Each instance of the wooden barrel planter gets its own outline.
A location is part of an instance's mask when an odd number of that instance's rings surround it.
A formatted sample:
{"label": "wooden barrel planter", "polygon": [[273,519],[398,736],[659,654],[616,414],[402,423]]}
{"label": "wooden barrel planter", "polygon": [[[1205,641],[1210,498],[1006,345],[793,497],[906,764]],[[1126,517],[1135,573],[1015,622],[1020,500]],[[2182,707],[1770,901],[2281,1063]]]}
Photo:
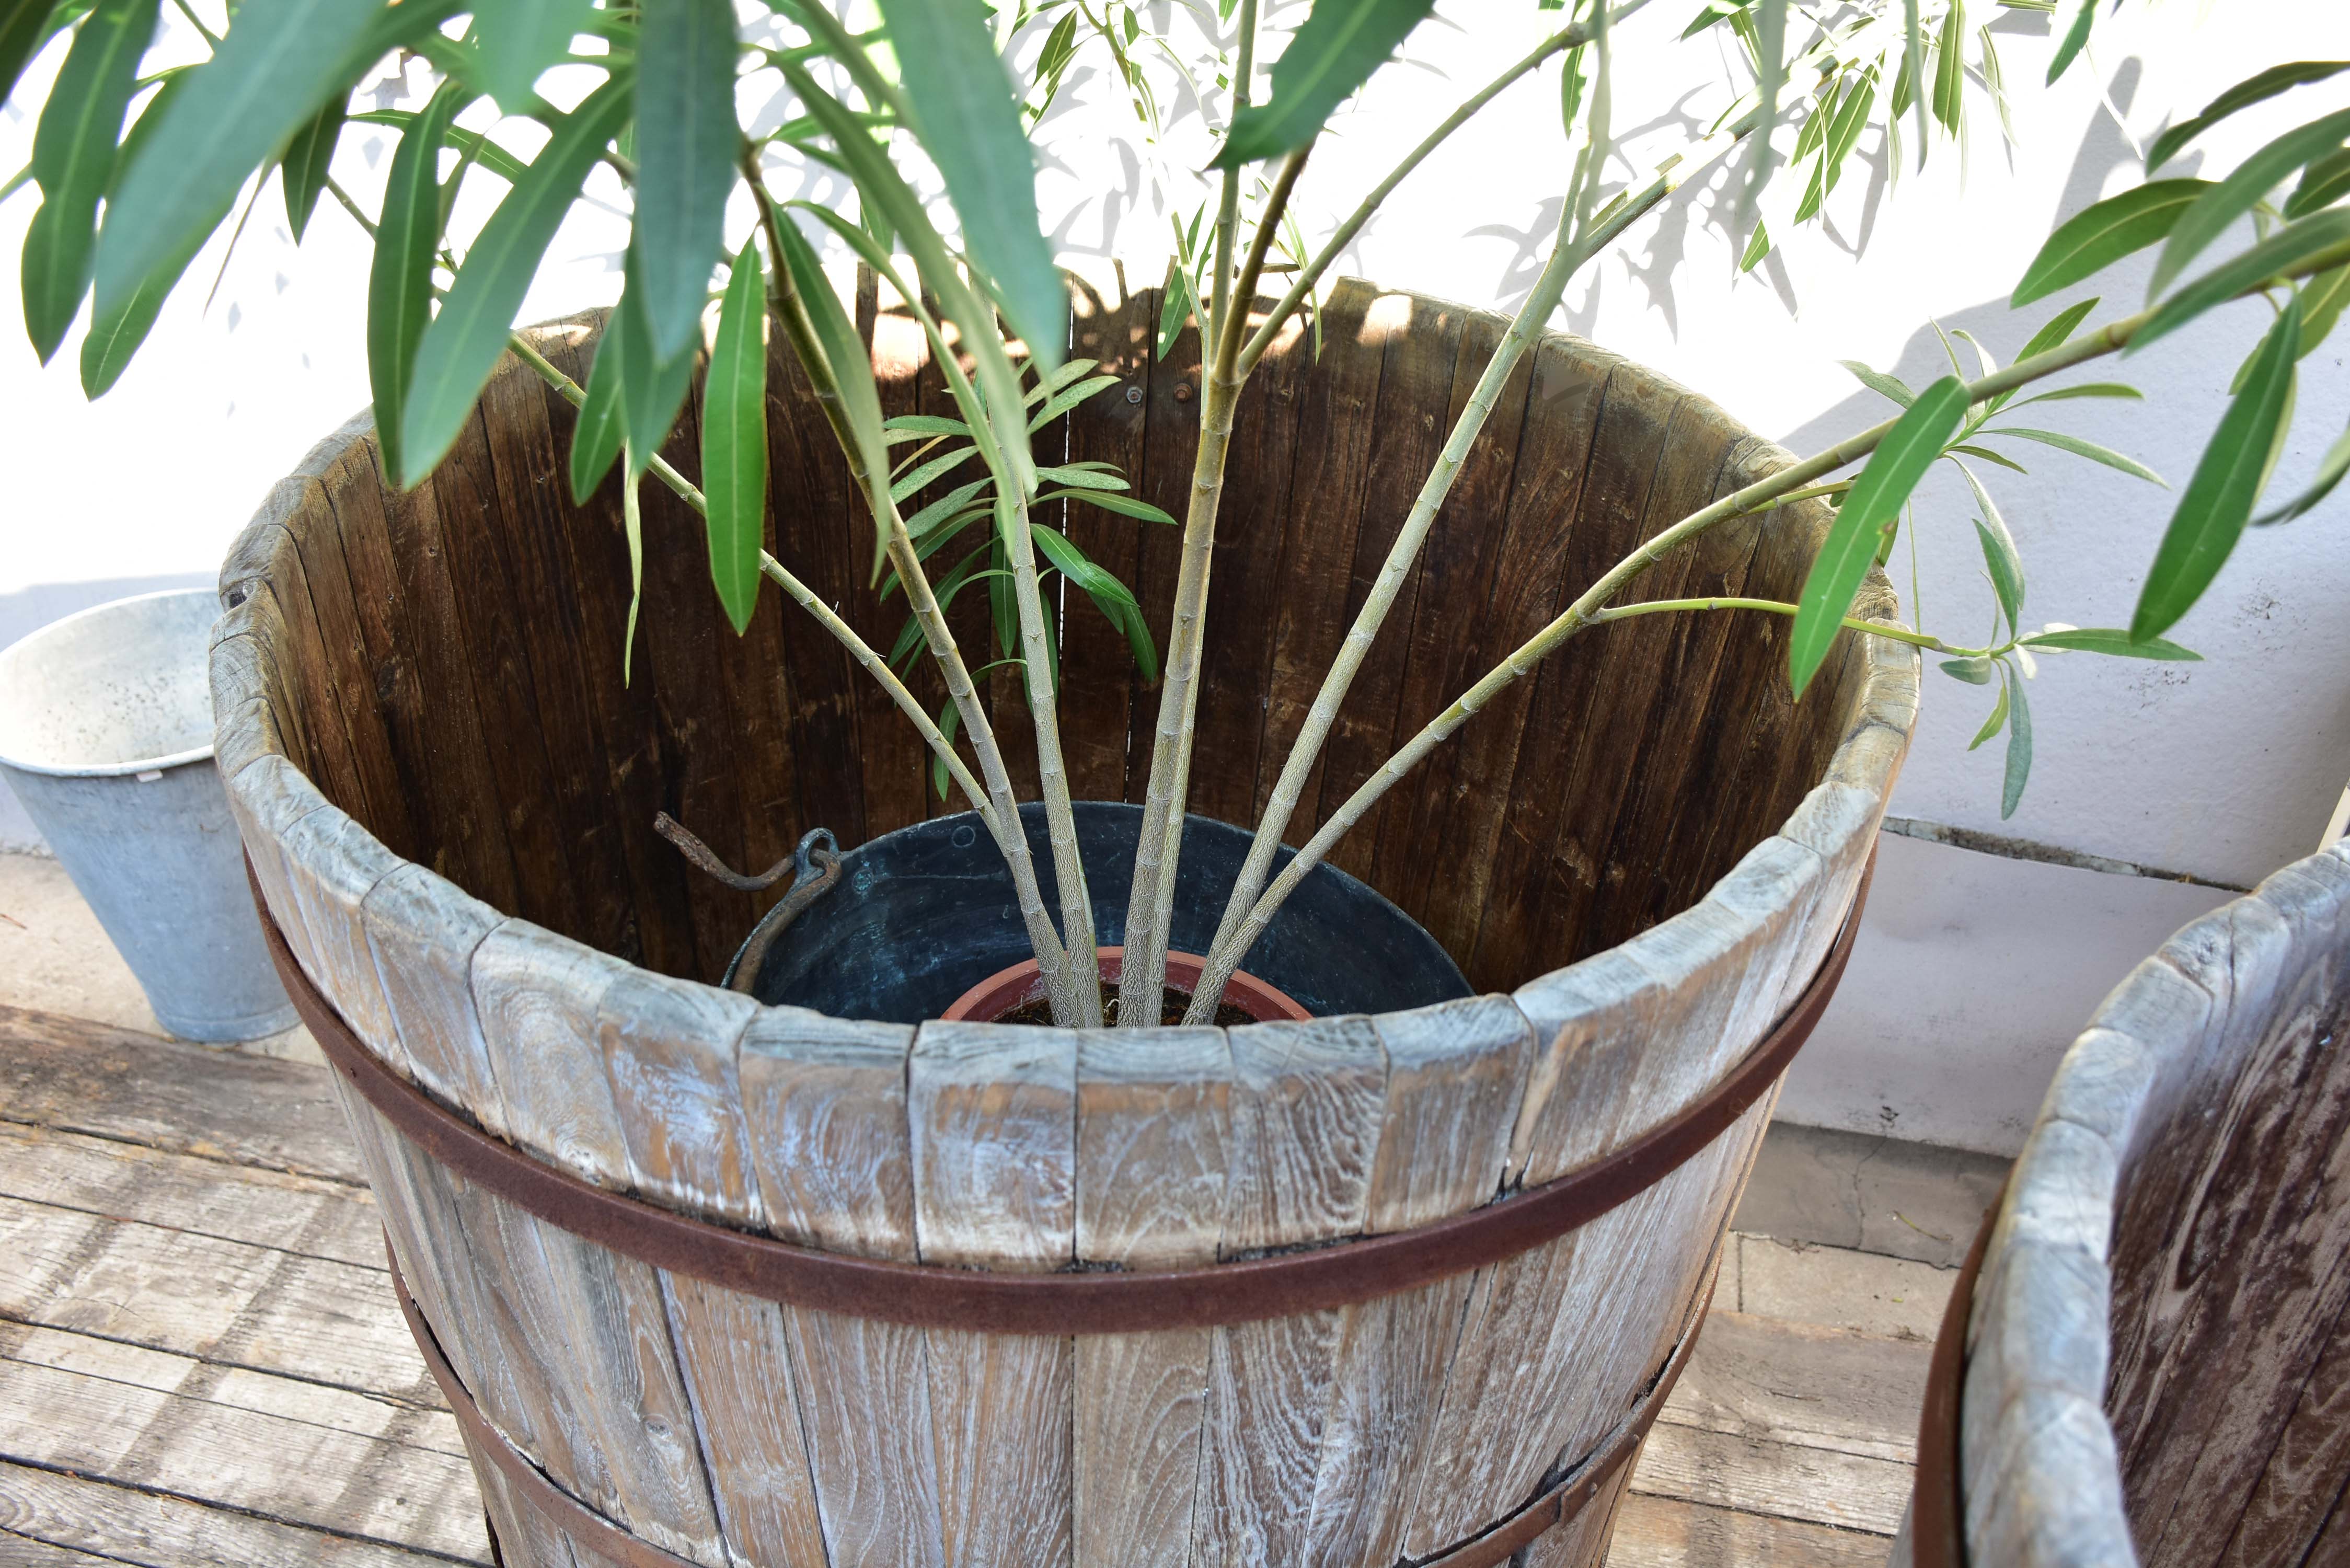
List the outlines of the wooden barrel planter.
{"label": "wooden barrel planter", "polygon": [[1898,1562],[2005,1568],[2336,1564],[2350,1561],[2350,852],[2339,845],[2280,871],[2243,898],[2184,928],[2113,993],[2067,1054],[1939,1334],[1922,1430],[1918,1489]]}
{"label": "wooden barrel planter", "polygon": [[[613,491],[575,509],[561,480],[571,409],[509,359],[449,463],[413,494],[388,490],[364,422],[340,431],[276,491],[226,566],[213,670],[222,753],[258,886],[344,1093],[421,1343],[446,1370],[506,1563],[816,1567],[1593,1563],[1635,1449],[1688,1345],[1786,1054],[1817,1008],[1916,711],[1916,661],[1902,644],[1847,638],[1802,705],[1791,702],[1777,618],[1648,617],[1599,630],[1491,709],[1338,857],[1440,939],[1480,995],[1413,1012],[1234,1028],[1088,1033],[978,1024],[877,1025],[760,1004],[710,984],[764,904],[694,874],[651,829],[666,809],[736,864],[769,864],[817,824],[848,845],[931,814],[916,740],[807,618],[771,602],[739,641],[721,623],[695,517],[648,485],[644,635],[621,680],[629,567]],[[1355,602],[1504,324],[1492,316],[1348,283],[1327,303],[1319,357],[1293,337],[1250,385],[1216,566],[1194,808],[1251,823]],[[1306,812],[1318,820],[1399,741],[1641,536],[1786,460],[1701,399],[1571,336],[1530,353],[1429,546],[1389,639],[1361,677]],[[1049,450],[1120,462],[1144,497],[1180,508],[1196,427],[1197,345],[1152,359],[1155,294],[1112,302],[1078,291],[1072,342],[1126,380],[1040,436]],[[772,548],[885,648],[900,613],[876,601],[845,473],[795,364],[771,367]],[[1063,725],[1079,796],[1139,799],[1155,701],[1107,624],[1072,607]],[[1826,519],[1814,502],[1723,528],[1648,585],[1659,592],[1794,596]],[[1165,528],[1080,512],[1068,526],[1166,624],[1177,541]],[[861,309],[894,410],[942,405],[918,337],[866,295]],[[538,329],[548,357],[584,377],[594,319]],[[693,408],[671,456],[693,471]]]}

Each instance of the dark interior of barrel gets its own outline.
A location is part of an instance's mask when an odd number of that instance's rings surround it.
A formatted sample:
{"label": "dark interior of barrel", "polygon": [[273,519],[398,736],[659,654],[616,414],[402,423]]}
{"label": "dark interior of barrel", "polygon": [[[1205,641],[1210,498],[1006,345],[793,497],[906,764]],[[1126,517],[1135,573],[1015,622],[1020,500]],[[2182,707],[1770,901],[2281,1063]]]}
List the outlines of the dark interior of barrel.
{"label": "dark interior of barrel", "polygon": [[[663,972],[715,980],[756,915],[779,895],[735,893],[689,867],[651,826],[665,809],[740,869],[765,868],[819,825],[847,846],[964,804],[937,797],[917,732],[816,622],[771,587],[739,639],[715,601],[700,519],[653,479],[644,483],[641,621],[623,680],[630,574],[617,477],[577,508],[564,481],[572,407],[510,356],[448,462],[412,493],[388,491],[367,442],[345,455],[287,524],[296,547],[274,574],[289,747],[310,779],[399,855],[428,865],[492,905]],[[1856,666],[1848,638],[1802,704],[1791,701],[1781,618],[1722,613],[1646,617],[1588,632],[1493,702],[1363,821],[1333,857],[1428,926],[1481,990],[1503,990],[1627,938],[1688,906],[1786,816],[1824,770],[1845,722]],[[1253,826],[1341,638],[1506,324],[1496,317],[1346,283],[1326,300],[1318,334],[1296,333],[1257,370],[1241,406],[1214,559],[1191,808]],[[1406,740],[1645,535],[1759,474],[1760,446],[1710,402],[1577,339],[1553,337],[1520,362],[1354,688],[1287,837],[1298,843]],[[1071,349],[1121,380],[1036,435],[1043,462],[1115,462],[1141,498],[1182,516],[1201,409],[1196,336],[1155,359],[1156,291],[1115,305],[1079,290]],[[803,376],[780,342],[770,361],[771,550],[886,652],[905,615],[870,586],[871,529]],[[1076,797],[1141,799],[1159,699],[1107,621],[1075,591],[1062,607],[1062,736]],[[1723,526],[1649,573],[1637,597],[1797,596],[1818,520],[1784,512]],[[1163,649],[1180,552],[1177,529],[1059,503],[1041,514],[1135,589]],[[869,279],[859,301],[889,413],[952,411],[918,329],[876,304]],[[1035,798],[1034,741],[1012,670],[983,678],[1023,799]],[[984,586],[955,601],[950,620],[974,668],[991,658]],[[595,323],[546,328],[548,357],[584,383]],[[689,476],[700,472],[697,393],[666,453]],[[935,711],[943,690],[924,660],[911,684]]]}

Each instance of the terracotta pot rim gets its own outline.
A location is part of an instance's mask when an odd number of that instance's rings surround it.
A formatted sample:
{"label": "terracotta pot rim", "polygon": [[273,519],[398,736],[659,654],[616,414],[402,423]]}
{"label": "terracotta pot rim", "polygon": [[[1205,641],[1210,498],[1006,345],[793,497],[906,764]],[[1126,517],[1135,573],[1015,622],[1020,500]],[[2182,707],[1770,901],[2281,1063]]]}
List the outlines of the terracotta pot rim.
{"label": "terracotta pot rim", "polygon": [[[1044,996],[1044,986],[1034,957],[1003,969],[970,987],[941,1015],[944,1022],[996,1022],[1006,1012]],[[1244,971],[1235,971],[1226,989],[1224,1002],[1246,1011],[1255,1022],[1306,1021],[1312,1015],[1286,993]],[[1170,950],[1166,958],[1166,981],[1176,989],[1186,990],[1196,983],[1207,962],[1201,955]],[[1120,977],[1124,947],[1103,945],[1096,949],[1103,980],[1113,981]]]}

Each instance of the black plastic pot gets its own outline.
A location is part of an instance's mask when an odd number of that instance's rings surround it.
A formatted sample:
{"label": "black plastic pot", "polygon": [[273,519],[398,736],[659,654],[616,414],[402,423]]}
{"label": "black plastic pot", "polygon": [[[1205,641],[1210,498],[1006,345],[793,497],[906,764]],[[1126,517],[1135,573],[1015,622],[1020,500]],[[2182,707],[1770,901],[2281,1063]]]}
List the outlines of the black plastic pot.
{"label": "black plastic pot", "polygon": [[[971,985],[1032,955],[1003,857],[974,813],[926,821],[880,836],[842,855],[840,878],[773,940],[751,989],[761,1002],[806,1007],[843,1018],[911,1023],[937,1017]],[[1397,1011],[1472,994],[1456,964],[1422,926],[1358,879],[1325,864],[1307,876],[1248,956],[1243,966],[1318,1015]],[[1170,947],[1202,953],[1210,944],[1251,839],[1247,831],[1196,815],[1186,818]],[[1127,803],[1079,802],[1074,811],[1102,945],[1121,945],[1142,808]],[[1057,888],[1042,805],[1030,804],[1020,811],[1048,909],[1058,910]],[[1295,853],[1284,848],[1275,873]]]}

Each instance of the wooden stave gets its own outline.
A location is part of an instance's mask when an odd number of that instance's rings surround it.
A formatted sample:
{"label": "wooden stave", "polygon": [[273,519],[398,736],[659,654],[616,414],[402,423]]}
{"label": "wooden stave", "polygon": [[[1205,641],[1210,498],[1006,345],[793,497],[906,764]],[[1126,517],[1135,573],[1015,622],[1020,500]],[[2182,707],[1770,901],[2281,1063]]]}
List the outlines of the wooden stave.
{"label": "wooden stave", "polygon": [[[2279,1416],[2262,1438],[2227,1443],[2220,1469],[2254,1491],[2126,1480],[2182,1465],[2195,1476],[2221,1412],[2207,1404],[2192,1420],[2166,1417],[2138,1396],[2134,1374],[2179,1327],[2160,1320],[2159,1297],[2186,1301],[2194,1293],[2126,1252],[2149,1222],[2169,1225],[2205,1195],[2188,1190],[2210,1172],[2195,1160],[2201,1128],[2228,1124],[2277,1034],[2314,989],[2338,1021],[2350,930],[2350,845],[2337,844],[2276,872],[2248,895],[2186,926],[2116,988],[2065,1054],[1997,1210],[1965,1324],[1957,1461],[1966,1560],[2000,1568],[2299,1561],[2328,1526],[2326,1514],[2278,1523],[2297,1500],[2272,1496],[2293,1478],[2267,1468],[2289,1437]],[[2235,1353],[2300,1326],[2282,1312],[2223,1349]],[[2338,1293],[2345,1217],[2337,1204],[2329,1231]],[[2272,1518],[2255,1522],[2245,1509],[2266,1499]],[[2215,1251],[2196,1272],[2214,1272]]]}
{"label": "wooden stave", "polygon": [[[296,540],[286,523],[318,503],[319,478],[336,463],[363,462],[369,449],[362,419],[319,445],[295,477],[279,488],[240,545],[224,576],[224,602],[235,597],[215,639],[238,656],[215,660],[224,757],[237,762],[229,781],[266,897],[304,967],[346,1012],[363,1037],[400,1071],[446,1098],[457,1091],[485,1124],[536,1155],[587,1179],[736,1223],[762,1224],[758,1182],[745,1180],[764,1151],[745,1147],[741,1086],[730,1084],[744,1037],[780,1027],[787,1033],[823,1035],[832,1022],[793,1011],[692,1002],[712,988],[648,975],[654,990],[703,1020],[648,1036],[605,1005],[607,996],[629,984],[629,968],[578,943],[482,904],[429,869],[399,860],[343,813],[285,758],[291,746],[279,711],[299,701],[276,697],[266,613],[254,599],[287,576]],[[1874,836],[1915,714],[1917,661],[1913,650],[1884,639],[1855,639],[1844,657],[1856,667],[1846,703],[1848,717],[1824,777],[1788,820],[1692,908],[1611,950],[1473,1004],[1495,1017],[1518,1019],[1512,1031],[1555,1054],[1569,1014],[1604,1033],[1606,1007],[1595,1000],[1591,971],[1629,964],[1649,975],[1723,972],[1729,965],[1752,975],[1706,1059],[1715,1065],[1734,1061],[1804,980],[1833,933]],[[1265,1474],[1246,1451],[1236,1450],[1237,1471],[1193,1482],[1202,1501],[1181,1522],[1164,1518],[1159,1537],[1125,1532],[1113,1544],[1087,1548],[1087,1561],[1157,1561],[1152,1552],[1243,1551],[1234,1541],[1263,1539],[1244,1525],[1252,1511],[1285,1517],[1304,1508],[1296,1544],[1320,1552],[1341,1550],[1317,1521],[1342,1521],[1359,1480],[1327,1473],[1311,1452],[1291,1455]],[[880,1529],[899,1561],[960,1560],[1014,1550],[997,1525],[969,1513],[993,1495],[951,1451],[927,1459],[837,1429],[833,1444],[812,1444],[809,1461],[840,1490],[858,1464],[948,1465],[948,1470],[907,1475],[916,1516],[837,1521],[842,1531]],[[1415,1057],[1414,1127],[1451,1096],[1486,1111],[1452,1110],[1482,1118],[1487,1147],[1507,1150],[1492,1178],[1452,1186],[1443,1202],[1467,1209],[1491,1198],[1504,1178],[1523,1180],[1542,1144],[1539,1108],[1529,1109],[1529,1075],[1516,1073],[1496,1102],[1489,1052],[1468,1051],[1453,1064],[1440,1052]],[[1296,1324],[1284,1349],[1277,1334],[1261,1350],[1227,1349],[1232,1331],[1211,1331],[1196,1351],[1168,1357],[1145,1346],[1156,1366],[1178,1367],[1177,1385],[1196,1378],[1209,1403],[1192,1413],[1201,1443],[1235,1428],[1215,1405],[1216,1366],[1276,1366],[1303,1353],[1311,1381],[1340,1409],[1360,1407],[1361,1395],[1386,1374],[1342,1347],[1361,1336],[1335,1321],[1316,1327]],[[641,1132],[621,1112],[613,1089],[663,1074],[711,1118],[712,1137],[670,1139],[674,1147],[734,1145],[733,1176],[704,1171],[699,1183],[680,1183],[671,1172],[653,1170],[630,1140]],[[888,1369],[911,1366],[873,1337],[882,1329],[837,1322],[806,1325],[788,1335],[788,1358],[802,1380],[837,1377],[841,1355],[896,1386],[908,1402],[936,1395],[953,1413],[956,1384]],[[1378,1085],[1355,1117],[1360,1160],[1337,1166],[1368,1171],[1388,1127],[1386,1036],[1409,1039],[1427,1033],[1439,1009],[1374,1020],[1360,1049],[1372,1054],[1342,1050],[1326,1073],[1309,1075],[1295,1089],[1309,1100],[1325,1096],[1347,1075],[1374,1065]],[[1326,1241],[1371,1225],[1394,1226],[1363,1207],[1365,1196],[1295,1194],[1305,1207],[1287,1214],[1292,1199],[1268,1189],[1261,1218],[1233,1231],[1234,1217],[1208,1215],[1218,1251],[1241,1240]],[[1033,1387],[1041,1401],[1027,1417],[1037,1441],[1049,1443],[1052,1429],[1068,1430],[1090,1351],[1071,1364],[1072,1349],[1065,1341],[1057,1351],[1031,1354],[1024,1365],[987,1371],[1003,1386]],[[1705,1196],[1681,1221],[1683,1249],[1703,1253],[1723,1224],[1767,1115],[1768,1103],[1724,1141]],[[438,1010],[400,1003],[385,993],[386,953],[409,961],[432,948],[436,927],[466,931],[471,948],[450,971]],[[1525,1433],[1534,1447],[1495,1468],[1472,1511],[1486,1521],[1505,1513],[1527,1480],[1575,1455],[1580,1428],[1571,1425]],[[707,1510],[653,1510],[646,1526],[700,1553],[737,1550],[731,1524],[718,1525]],[[1668,1116],[1689,1095],[1640,1078],[1637,1064],[1630,1079],[1619,1084],[1618,1136],[1627,1138]],[[1020,1255],[1037,1260],[1035,1239],[988,1240],[984,1228],[957,1240],[941,1214],[931,1225],[949,1236],[944,1256],[984,1266],[1008,1266]],[[596,1074],[548,1074],[549,1058],[525,1054],[569,1033],[597,1040]],[[1635,1386],[1656,1356],[1655,1335],[1635,1330],[1627,1334],[1602,1383]],[[1114,1081],[1137,1070],[1118,1063],[1122,1054],[1149,1050],[1145,1037],[1113,1034],[1082,1049],[1094,1075]],[[1047,1493],[1096,1497],[1117,1479],[1087,1480],[1087,1456],[1078,1453],[1045,1482]],[[1084,1210],[1090,1189],[1073,1145],[1058,1167],[1063,1215]],[[922,1258],[920,1205],[917,1201],[880,1255]],[[906,1032],[898,1070],[877,1059],[862,1071],[905,1085],[907,1064],[923,1057],[926,1028]],[[1057,1104],[1075,1105],[1088,1079],[1073,1060],[1046,1075]],[[560,1104],[542,1106],[497,1091],[501,1058],[508,1061],[507,1081],[544,1088],[552,1078]],[[1074,1262],[1082,1230],[1055,1220],[1044,1231],[1047,1257]],[[533,995],[532,977],[548,972],[593,977],[579,994]],[[1022,1555],[1063,1562],[1073,1550],[1066,1529],[1058,1536],[1016,1543]],[[510,1432],[559,1431],[560,1411],[515,1409]],[[1440,1320],[1460,1312],[1477,1284],[1439,1287]],[[1777,465],[1785,454],[1749,440],[1738,449],[1751,466]],[[673,1340],[680,1334],[678,1293],[670,1289],[648,1308],[668,1319]],[[906,1101],[857,1101],[860,1114],[896,1115],[902,1142]],[[1281,1162],[1284,1137],[1305,1127],[1259,1116],[1258,1127],[1275,1126],[1274,1143],[1258,1153]],[[514,1277],[513,1266],[492,1263],[471,1286],[477,1294]],[[546,333],[549,352],[578,347],[579,328],[568,323]],[[1881,580],[1872,585],[1868,613],[1892,614],[1892,595]],[[397,1027],[366,1028],[363,1022],[398,1016],[421,1035],[412,1048]],[[1002,1050],[987,1038],[1003,1031],[970,1030],[963,1049]],[[1422,1434],[1419,1449],[1401,1462],[1425,1469],[1434,1449],[1433,1436]],[[1417,1481],[1410,1473],[1390,1473],[1377,1483],[1416,1494]],[[1562,1075],[1555,1063],[1540,1099],[1555,1109]],[[1399,1531],[1439,1529],[1432,1521],[1415,1526],[1399,1514],[1380,1548]],[[955,1140],[947,1138],[921,1152],[952,1161]],[[979,1455],[1021,1445],[1014,1439],[958,1450]],[[1458,1419],[1470,1432],[1482,1429],[1474,1404]],[[1517,1302],[1515,1317],[1539,1316],[1543,1302]],[[552,1027],[515,1022],[550,1010],[557,1020]],[[1664,1296],[1686,1297],[1695,1282],[1675,1280]],[[675,1366],[654,1382],[684,1388]],[[1669,1298],[1653,1304],[1667,1316],[1687,1303]],[[466,1281],[443,1280],[442,1296],[466,1288]],[[1426,1425],[1433,1428],[1439,1400],[1430,1393]],[[887,1143],[886,1128],[876,1128],[861,1141]],[[409,1267],[412,1280],[431,1261],[420,1255]],[[544,1386],[508,1397],[546,1399]],[[484,1389],[485,1408],[494,1408],[498,1390]],[[956,1187],[944,1181],[934,1188],[942,1201]],[[1570,1347],[1555,1347],[1552,1360],[1572,1359]],[[826,1406],[837,1418],[845,1407],[837,1397]],[[286,830],[307,824],[289,846]],[[1701,1090],[1706,1072],[1681,1088]],[[654,1096],[660,1104],[681,1103],[672,1094]],[[703,1481],[710,1481],[711,1462],[703,1454]],[[919,1357],[922,1348],[919,1333],[910,1349]],[[338,932],[361,932],[358,945]],[[520,1321],[511,1302],[504,1321]],[[1392,1215],[1392,1200],[1373,1207]],[[1370,1550],[1350,1539],[1345,1550]],[[1460,1083],[1445,1081],[1457,1064]],[[1775,932],[1760,932],[1776,916]],[[987,1218],[964,1207],[973,1222]],[[870,1038],[858,1047],[870,1057]]]}

